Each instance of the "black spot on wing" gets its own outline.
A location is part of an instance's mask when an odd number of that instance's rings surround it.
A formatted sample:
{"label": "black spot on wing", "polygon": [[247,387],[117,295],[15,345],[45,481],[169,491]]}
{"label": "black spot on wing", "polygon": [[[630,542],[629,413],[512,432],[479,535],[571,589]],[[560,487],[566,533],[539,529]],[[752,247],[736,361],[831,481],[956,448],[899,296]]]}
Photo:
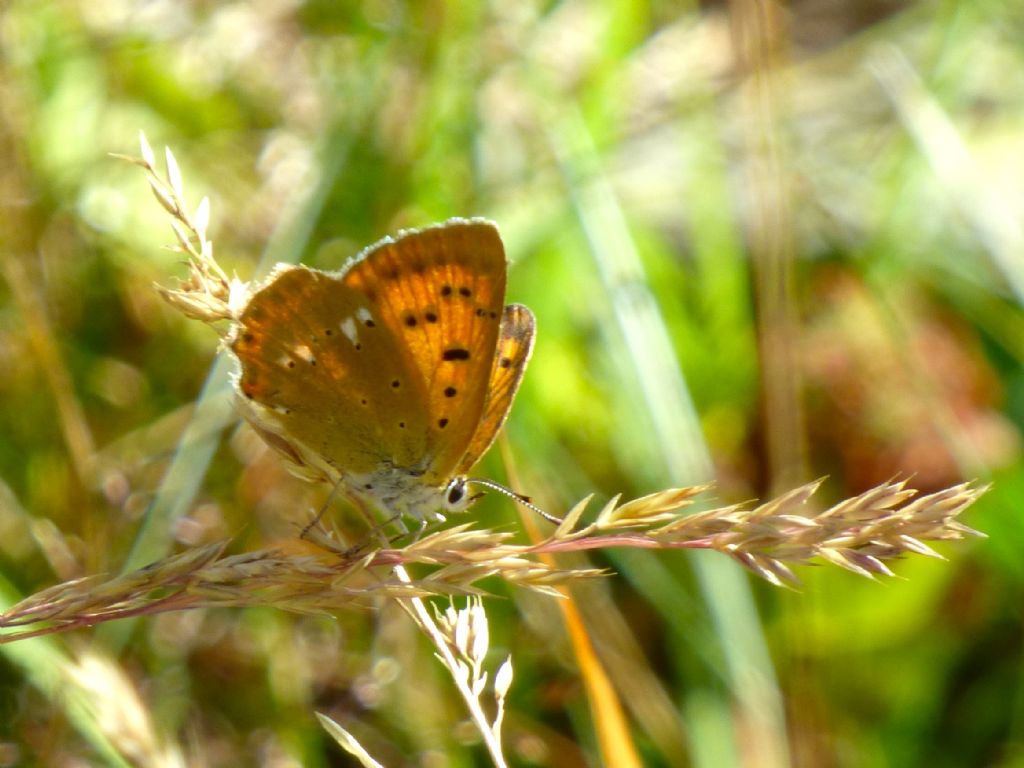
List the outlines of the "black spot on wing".
{"label": "black spot on wing", "polygon": [[453,347],[445,350],[442,355],[442,359],[445,361],[465,361],[470,359],[471,355],[468,349],[460,347]]}

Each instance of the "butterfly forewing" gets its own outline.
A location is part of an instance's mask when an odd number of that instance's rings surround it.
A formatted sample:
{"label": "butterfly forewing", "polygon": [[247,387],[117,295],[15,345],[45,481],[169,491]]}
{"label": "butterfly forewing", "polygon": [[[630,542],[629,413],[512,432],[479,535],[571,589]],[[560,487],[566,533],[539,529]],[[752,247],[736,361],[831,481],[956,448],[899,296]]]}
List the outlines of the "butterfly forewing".
{"label": "butterfly forewing", "polygon": [[483,416],[457,469],[458,475],[467,472],[491,446],[509,414],[513,400],[526,369],[532,351],[535,334],[535,323],[533,315],[527,307],[520,305],[509,305],[504,309],[498,342],[490,376]]}
{"label": "butterfly forewing", "polygon": [[404,365],[418,379],[416,407],[426,416],[424,466],[429,481],[442,482],[452,476],[466,454],[483,416],[502,319],[506,268],[504,251],[495,226],[483,221],[461,221],[406,234],[393,242],[385,241],[373,247],[343,272],[342,283],[365,296],[374,314],[397,339],[394,350],[403,357]]}

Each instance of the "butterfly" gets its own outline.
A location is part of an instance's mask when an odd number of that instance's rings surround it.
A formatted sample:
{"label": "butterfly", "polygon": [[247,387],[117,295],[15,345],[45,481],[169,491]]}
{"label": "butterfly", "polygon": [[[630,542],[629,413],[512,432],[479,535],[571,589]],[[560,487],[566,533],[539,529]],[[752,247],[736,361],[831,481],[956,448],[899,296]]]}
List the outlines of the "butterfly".
{"label": "butterfly", "polygon": [[489,448],[507,418],[533,348],[536,322],[528,307],[504,304],[507,262],[499,232],[492,221],[461,218],[384,239],[364,250],[336,273],[280,264],[252,294],[239,314],[227,343],[240,364],[234,381],[243,415],[263,438],[289,461],[291,470],[304,478],[329,482],[358,507],[374,509],[388,517],[406,516],[424,523],[466,509],[476,497],[468,492],[466,474]]}

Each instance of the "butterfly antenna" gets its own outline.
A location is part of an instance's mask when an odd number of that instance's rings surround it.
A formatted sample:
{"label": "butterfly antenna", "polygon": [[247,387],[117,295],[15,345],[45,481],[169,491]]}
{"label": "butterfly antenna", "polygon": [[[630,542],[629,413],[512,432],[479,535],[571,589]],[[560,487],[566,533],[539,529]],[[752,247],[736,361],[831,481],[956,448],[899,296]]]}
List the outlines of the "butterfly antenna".
{"label": "butterfly antenna", "polygon": [[552,515],[546,512],[531,501],[529,497],[515,492],[491,480],[480,478],[467,478],[466,482],[469,483],[482,486],[499,493],[511,499],[517,503],[529,509],[555,525],[560,525],[563,521],[559,518]]}

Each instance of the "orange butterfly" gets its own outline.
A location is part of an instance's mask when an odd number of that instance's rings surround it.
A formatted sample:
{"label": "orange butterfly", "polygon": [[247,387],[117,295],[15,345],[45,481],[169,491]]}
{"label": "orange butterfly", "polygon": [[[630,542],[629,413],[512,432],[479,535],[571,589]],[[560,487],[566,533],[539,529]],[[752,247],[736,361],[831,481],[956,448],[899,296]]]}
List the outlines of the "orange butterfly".
{"label": "orange butterfly", "polygon": [[496,225],[483,219],[452,219],[442,224],[384,239],[365,250],[338,272],[325,272],[301,266],[279,265],[248,300],[229,341],[241,367],[236,383],[245,416],[270,445],[286,456],[300,476],[332,482],[356,505],[377,509],[387,516],[406,515],[424,523],[467,508],[472,501],[465,475],[491,445],[508,414],[532,350],[536,326],[531,311],[522,305],[504,306],[507,262]]}

